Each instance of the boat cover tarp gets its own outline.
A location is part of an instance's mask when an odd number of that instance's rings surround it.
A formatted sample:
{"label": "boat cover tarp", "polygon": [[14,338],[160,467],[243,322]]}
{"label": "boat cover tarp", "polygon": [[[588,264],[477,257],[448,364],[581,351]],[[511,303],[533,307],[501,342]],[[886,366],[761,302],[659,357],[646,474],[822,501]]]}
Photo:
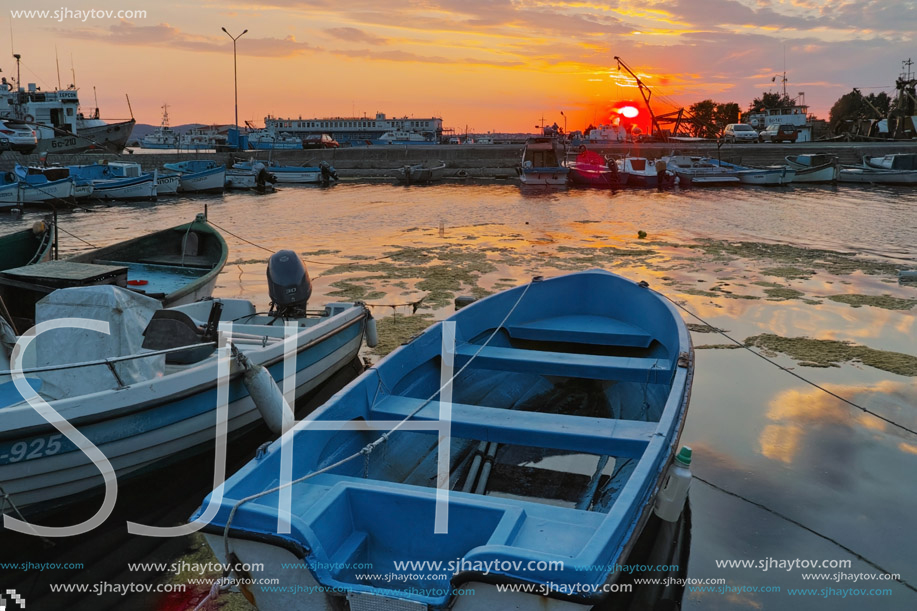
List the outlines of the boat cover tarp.
{"label": "boat cover tarp", "polygon": [[[73,327],[50,330],[39,335],[35,340],[35,346],[26,357],[27,366],[41,367],[77,363],[140,353],[144,330],[155,312],[162,307],[158,300],[112,285],[62,288],[49,294],[36,304],[36,324],[64,318],[83,318],[109,322],[109,334]],[[43,372],[38,375],[44,383],[43,388],[49,396],[71,397],[118,387],[118,382],[107,365],[100,365]],[[164,370],[164,356],[159,356],[123,361],[113,364],[122,382],[126,385],[160,376]]]}

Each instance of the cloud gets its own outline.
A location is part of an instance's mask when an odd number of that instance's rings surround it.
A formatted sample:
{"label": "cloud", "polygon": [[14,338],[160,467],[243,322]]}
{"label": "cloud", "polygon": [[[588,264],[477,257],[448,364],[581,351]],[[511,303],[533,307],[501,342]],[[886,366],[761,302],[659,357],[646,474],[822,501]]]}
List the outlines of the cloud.
{"label": "cloud", "polygon": [[338,27],[325,30],[326,33],[336,38],[351,42],[360,42],[373,45],[383,45],[388,43],[388,39],[383,37],[374,35],[357,28],[351,27]]}
{"label": "cloud", "polygon": [[[106,28],[61,29],[56,31],[57,36],[91,40],[123,46],[143,46],[162,47],[202,52],[226,52],[233,43],[225,36],[205,36],[188,33],[166,23],[150,26],[139,26],[123,20]],[[282,39],[247,37],[237,42],[237,51],[239,55],[267,57],[289,57],[320,49],[306,43],[298,42],[292,35]]]}

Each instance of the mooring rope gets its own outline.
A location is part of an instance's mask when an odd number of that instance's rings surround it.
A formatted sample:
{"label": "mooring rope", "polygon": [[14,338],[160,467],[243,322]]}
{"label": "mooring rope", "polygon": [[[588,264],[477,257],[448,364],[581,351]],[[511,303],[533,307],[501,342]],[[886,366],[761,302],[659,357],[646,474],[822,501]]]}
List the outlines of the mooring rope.
{"label": "mooring rope", "polygon": [[775,361],[729,335],[724,331],[712,325],[702,318],[685,307],[671,299],[666,297],[671,303],[738,346],[743,348],[781,370],[848,405],[913,435],[917,435],[917,431],[890,419],[850,400],[810,380]]}
{"label": "mooring rope", "polygon": [[890,576],[892,580],[897,582],[911,590],[917,593],[917,588],[905,580],[901,578],[899,574],[892,573],[879,565],[838,541],[811,528],[802,523],[763,504],[726,489],[700,477],[695,474],[691,474],[693,478],[725,494],[739,499],[757,507],[782,519],[808,532],[833,544],[865,563],[884,574]]}

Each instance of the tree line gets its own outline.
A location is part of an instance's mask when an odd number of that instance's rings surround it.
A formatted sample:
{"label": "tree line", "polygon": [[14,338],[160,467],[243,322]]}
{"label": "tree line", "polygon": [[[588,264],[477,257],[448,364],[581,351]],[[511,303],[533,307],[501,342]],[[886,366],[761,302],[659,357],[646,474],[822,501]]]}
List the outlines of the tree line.
{"label": "tree line", "polygon": [[[864,95],[855,87],[851,92],[844,95],[835,102],[830,111],[828,120],[829,130],[836,134],[846,122],[868,119],[878,119],[887,117],[894,113],[896,103],[886,92]],[[727,124],[740,122],[742,113],[739,104],[733,102],[721,103],[708,99],[691,105],[688,110],[685,128],[690,135],[705,138],[715,138],[721,135]],[[796,104],[788,95],[765,91],[760,97],[754,99],[748,108],[747,113],[762,112],[767,109],[788,109]]]}

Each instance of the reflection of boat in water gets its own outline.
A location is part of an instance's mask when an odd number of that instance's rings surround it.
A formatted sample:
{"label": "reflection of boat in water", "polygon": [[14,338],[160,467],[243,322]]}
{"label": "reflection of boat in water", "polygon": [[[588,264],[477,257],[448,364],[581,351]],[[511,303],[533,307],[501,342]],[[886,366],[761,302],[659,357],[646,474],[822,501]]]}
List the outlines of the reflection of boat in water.
{"label": "reflection of boat in water", "polygon": [[446,163],[442,161],[437,161],[411,165],[406,165],[396,170],[396,175],[399,181],[408,184],[424,183],[436,181],[442,179],[445,172]]}
{"label": "reflection of boat in water", "polygon": [[[204,501],[194,518],[206,514],[204,532],[217,557],[263,567],[250,577],[283,574],[290,585],[322,587],[313,597],[264,589],[254,592],[260,609],[330,609],[354,600],[363,608],[432,609],[589,609],[602,601],[592,593],[623,576],[615,567],[628,563],[654,513],[681,516],[684,497],[667,496],[676,471],[671,468],[689,402],[694,363],[690,335],[677,309],[663,297],[644,286],[599,269],[534,281],[473,303],[396,350],[240,470]],[[405,558],[432,563],[461,559],[470,563],[447,571],[406,575],[394,565]],[[374,571],[406,577],[398,582],[366,579],[359,570],[331,568],[371,562]],[[282,455],[296,454],[289,486],[283,483]],[[529,583],[534,589],[509,596],[497,588],[510,583]],[[294,573],[280,568],[307,558],[307,567]],[[483,575],[485,563],[503,562],[501,570]],[[459,588],[473,589],[474,596],[460,596]]]}
{"label": "reflection of boat in water", "polygon": [[521,166],[517,167],[517,172],[522,183],[529,185],[566,185],[569,169],[563,165],[564,154],[559,139],[552,137],[531,137],[526,140],[522,153]]}

